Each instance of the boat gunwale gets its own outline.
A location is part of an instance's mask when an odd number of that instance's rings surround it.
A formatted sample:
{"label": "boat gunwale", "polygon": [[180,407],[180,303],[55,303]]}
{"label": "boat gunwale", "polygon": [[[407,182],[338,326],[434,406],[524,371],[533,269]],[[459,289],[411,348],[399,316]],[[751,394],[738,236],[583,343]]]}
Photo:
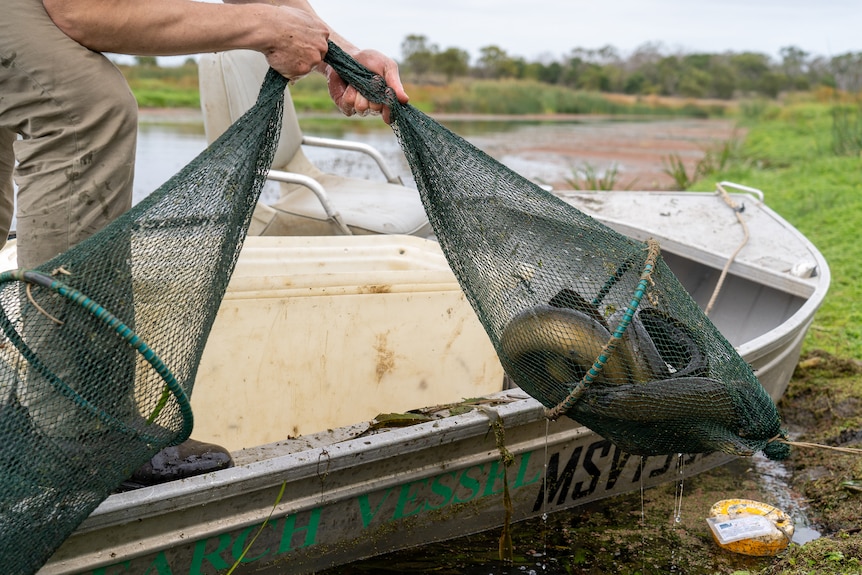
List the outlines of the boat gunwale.
{"label": "boat gunwale", "polygon": [[[286,480],[292,482],[319,476],[319,459],[326,457],[328,474],[351,468],[359,456],[362,464],[372,463],[398,455],[406,445],[432,436],[436,440],[430,447],[454,443],[486,433],[492,420],[486,410],[493,410],[495,415],[504,421],[507,429],[545,420],[544,406],[518,389],[496,392],[484,397],[500,400],[501,404],[405,427],[388,429],[370,436],[361,435],[329,444],[267,458],[207,474],[112,495],[102,502],[79,527],[77,531],[84,532],[130,521],[129,511],[147,506],[148,512],[144,515],[135,515],[135,520],[174,511],[179,507],[190,507],[233,495],[233,491],[241,492],[264,489],[279,485]],[[489,460],[500,456],[495,450],[489,450]],[[577,434],[593,432],[578,425]],[[398,476],[397,483],[404,482],[404,476]],[[291,477],[285,478],[284,473],[289,470]],[[284,441],[269,445],[288,444]],[[562,430],[567,436],[572,432]]]}

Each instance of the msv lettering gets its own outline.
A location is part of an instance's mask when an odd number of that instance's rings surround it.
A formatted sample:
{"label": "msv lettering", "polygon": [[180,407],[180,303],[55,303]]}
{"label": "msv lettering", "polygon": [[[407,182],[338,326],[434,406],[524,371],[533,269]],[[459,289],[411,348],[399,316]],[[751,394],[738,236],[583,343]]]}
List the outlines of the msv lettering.
{"label": "msv lettering", "polygon": [[[599,440],[587,446],[579,445],[573,449],[561,467],[565,453],[561,451],[553,453],[548,457],[546,480],[541,486],[533,508],[534,514],[542,511],[545,504],[556,506],[565,506],[568,500],[594,499],[605,496],[614,491],[623,492],[640,483],[642,479],[657,479],[671,472],[672,464],[677,455],[648,456],[643,458],[624,452],[608,440]],[[690,464],[699,456],[687,455],[684,464]]]}

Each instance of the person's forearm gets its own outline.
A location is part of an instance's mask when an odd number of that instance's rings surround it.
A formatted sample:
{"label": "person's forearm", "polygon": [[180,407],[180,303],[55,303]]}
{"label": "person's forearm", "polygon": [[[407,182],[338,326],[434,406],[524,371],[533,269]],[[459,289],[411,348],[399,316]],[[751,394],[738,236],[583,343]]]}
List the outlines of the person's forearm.
{"label": "person's forearm", "polygon": [[307,0],[270,0],[266,3],[249,0],[226,0],[222,3],[208,3],[189,0],[41,0],[48,14],[57,26],[73,39],[92,50],[137,55],[177,55],[243,49],[255,50],[264,54],[269,65],[291,81],[301,78],[316,69],[327,77],[331,96],[344,114],[382,112],[388,121],[387,109],[379,103],[372,103],[344,83],[324,62],[329,38],[370,69],[382,75],[401,103],[407,101],[395,61],[373,50],[360,50],[334,31],[317,16]]}
{"label": "person's forearm", "polygon": [[238,48],[252,49],[264,52],[271,49],[267,26],[268,22],[277,17],[278,6],[259,3],[229,6],[184,0],[43,0],[43,4],[52,19],[66,34],[88,48],[98,51],[143,55],[177,55]]}

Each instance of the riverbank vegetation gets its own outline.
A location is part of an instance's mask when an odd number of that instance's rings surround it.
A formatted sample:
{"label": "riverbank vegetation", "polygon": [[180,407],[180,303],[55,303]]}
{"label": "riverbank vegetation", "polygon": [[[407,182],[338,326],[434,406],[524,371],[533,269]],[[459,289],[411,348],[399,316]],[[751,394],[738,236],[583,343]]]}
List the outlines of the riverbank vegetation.
{"label": "riverbank vegetation", "polygon": [[[721,117],[734,106],[734,102],[666,97],[652,95],[638,96],[619,94],[606,94],[561,86],[552,86],[528,79],[478,79],[462,78],[445,85],[407,82],[406,88],[411,97],[411,104],[427,113],[436,114],[550,115],[565,114],[707,117]],[[199,108],[200,103],[197,68],[193,59],[178,67],[160,67],[151,58],[142,58],[138,65],[119,65],[141,108]],[[290,87],[290,92],[294,107],[298,112],[306,114],[339,114],[329,96],[324,77],[313,73]]]}
{"label": "riverbank vegetation", "polygon": [[[596,49],[576,48],[561,57],[548,56],[532,61],[510,55],[498,46],[485,46],[473,62],[467,52],[456,47],[440,48],[423,35],[408,35],[402,43],[401,71],[414,105],[426,111],[437,113],[507,114],[675,114],[705,117],[724,114],[727,108],[743,101],[776,99],[783,94],[799,92],[854,93],[862,91],[862,52],[828,57],[813,55],[791,45],[780,50],[778,58],[751,52],[698,53],[668,52],[658,43],[647,43],[625,56],[611,45]],[[192,57],[179,67],[161,68],[154,57],[138,57],[134,66],[121,66],[142,107],[197,106],[197,71]],[[334,111],[321,77],[312,74],[291,88],[297,108],[304,111]]]}
{"label": "riverbank vegetation", "polygon": [[776,98],[780,93],[815,90],[822,86],[853,93],[862,89],[862,53],[848,53],[830,57],[814,55],[793,46],[782,47],[777,60],[763,53],[747,52],[699,53],[669,52],[659,42],[646,43],[625,56],[611,44],[595,49],[578,47],[561,57],[546,56],[534,61],[510,55],[500,47],[492,45],[481,48],[479,56],[473,63],[466,51],[452,46],[442,50],[424,35],[409,35],[402,43],[402,74],[409,79],[423,83],[451,83],[455,78],[531,80],[545,84],[595,92],[637,95],[652,95],[729,100],[742,97]]}
{"label": "riverbank vegetation", "polygon": [[159,66],[155,57],[136,57],[136,65],[118,65],[128,83],[138,102],[139,107],[146,108],[199,108],[200,104],[197,63],[193,58],[187,59],[183,65],[179,66],[165,67]]}

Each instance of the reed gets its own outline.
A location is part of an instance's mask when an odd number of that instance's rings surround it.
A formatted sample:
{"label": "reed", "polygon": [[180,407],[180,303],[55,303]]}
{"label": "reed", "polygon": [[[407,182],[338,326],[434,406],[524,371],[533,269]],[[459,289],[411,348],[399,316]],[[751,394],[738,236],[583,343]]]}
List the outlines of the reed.
{"label": "reed", "polygon": [[849,156],[859,156],[862,151],[862,103],[855,106],[845,105],[837,105],[832,108],[832,148],[836,155]]}
{"label": "reed", "polygon": [[592,164],[586,163],[582,164],[579,168],[573,168],[571,177],[565,179],[566,183],[573,189],[577,190],[592,191],[608,191],[616,189],[632,189],[633,181],[623,188],[616,187],[620,174],[619,165],[613,162],[610,167],[602,172],[598,170]]}

